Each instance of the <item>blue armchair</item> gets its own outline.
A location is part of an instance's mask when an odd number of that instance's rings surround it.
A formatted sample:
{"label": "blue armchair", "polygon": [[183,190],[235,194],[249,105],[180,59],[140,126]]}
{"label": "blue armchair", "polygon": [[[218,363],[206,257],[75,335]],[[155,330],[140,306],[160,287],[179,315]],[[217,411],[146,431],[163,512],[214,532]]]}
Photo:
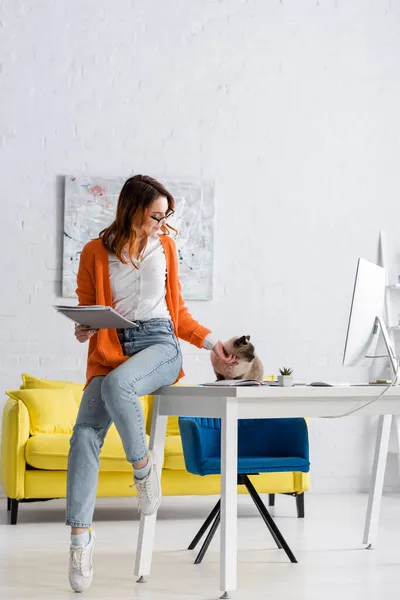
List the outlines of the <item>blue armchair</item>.
{"label": "blue armchair", "polygon": [[[278,547],[283,548],[292,563],[297,561],[249,478],[248,476],[266,472],[308,472],[310,467],[309,456],[308,430],[305,420],[301,418],[286,418],[284,419],[247,419],[238,421],[238,484],[246,487]],[[181,417],[179,422],[186,468],[188,472],[199,475],[221,474],[221,432],[220,419]],[[193,550],[209,528],[208,534],[194,564],[201,562],[219,525],[220,519],[220,501],[219,500],[188,548]]]}

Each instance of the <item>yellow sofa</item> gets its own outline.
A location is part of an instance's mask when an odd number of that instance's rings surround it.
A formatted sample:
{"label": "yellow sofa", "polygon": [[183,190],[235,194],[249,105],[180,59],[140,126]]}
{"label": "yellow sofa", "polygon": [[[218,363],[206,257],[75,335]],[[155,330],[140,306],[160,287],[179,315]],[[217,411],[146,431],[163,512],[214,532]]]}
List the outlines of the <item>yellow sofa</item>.
{"label": "yellow sofa", "polygon": [[[21,389],[7,393],[9,397],[3,409],[1,451],[1,474],[2,484],[8,499],[8,508],[11,512],[11,523],[16,525],[19,502],[66,497],[66,478],[69,441],[83,389],[82,384],[41,379],[24,374]],[[162,489],[164,495],[211,495],[220,493],[220,479],[218,475],[203,477],[192,475],[186,471],[177,417],[170,417],[168,425],[162,474]],[[136,489],[132,486],[132,467],[126,460],[120,438],[113,425],[107,435],[100,457],[100,467],[97,497],[113,497],[136,496]],[[253,482],[259,492],[272,495],[276,493],[293,494],[299,499],[309,486],[309,475],[295,472],[254,475]],[[146,429],[149,434],[152,416],[153,396],[146,396],[141,399],[146,421]],[[243,486],[238,486],[238,493],[244,493]],[[270,496],[271,504],[274,496]]]}

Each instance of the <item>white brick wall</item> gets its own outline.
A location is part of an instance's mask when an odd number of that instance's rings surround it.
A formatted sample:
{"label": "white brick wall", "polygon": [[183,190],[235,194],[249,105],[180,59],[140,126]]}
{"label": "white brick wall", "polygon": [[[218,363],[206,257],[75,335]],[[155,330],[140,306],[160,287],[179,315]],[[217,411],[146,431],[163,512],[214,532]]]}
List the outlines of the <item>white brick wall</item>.
{"label": "white brick wall", "polygon": [[[70,325],[51,310],[60,293],[62,233],[62,174],[130,175],[133,171],[165,176],[202,176],[216,180],[215,294],[212,302],[190,304],[193,313],[223,339],[234,334],[251,333],[269,374],[285,362],[294,366],[298,377],[309,379],[358,379],[361,373],[343,371],[340,364],[356,260],[359,255],[375,259],[379,227],[386,229],[398,267],[400,208],[399,198],[400,4],[386,0],[290,0],[152,1],[102,0],[10,1],[1,3],[1,166],[0,189],[2,234],[0,332],[0,389],[18,387],[22,371],[51,378],[83,380],[86,349],[75,342]],[[374,422],[351,418],[341,422],[311,422],[313,490],[357,490],[367,487]],[[184,345],[188,382],[211,378],[207,353]]]}

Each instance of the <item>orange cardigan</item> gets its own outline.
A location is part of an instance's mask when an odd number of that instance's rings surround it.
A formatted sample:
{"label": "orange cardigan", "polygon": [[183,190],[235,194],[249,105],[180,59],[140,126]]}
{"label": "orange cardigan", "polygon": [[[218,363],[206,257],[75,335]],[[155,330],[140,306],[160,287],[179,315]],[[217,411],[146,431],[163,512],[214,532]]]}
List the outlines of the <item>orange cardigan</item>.
{"label": "orange cardigan", "polygon": [[[108,252],[100,238],[89,241],[84,247],[81,254],[77,278],[77,287],[76,291],[80,305],[97,305],[112,306],[112,294],[109,275]],[[175,241],[169,235],[159,235],[165,253],[167,266],[166,287],[166,302],[174,327],[175,332],[178,337],[196,346],[201,348],[204,340],[211,331],[201,325],[192,317],[187,308],[182,297],[178,269],[178,262]],[[86,386],[94,376],[106,375],[130,357],[124,355],[115,329],[101,329],[90,338],[88,353]],[[185,374],[181,369],[178,380]]]}

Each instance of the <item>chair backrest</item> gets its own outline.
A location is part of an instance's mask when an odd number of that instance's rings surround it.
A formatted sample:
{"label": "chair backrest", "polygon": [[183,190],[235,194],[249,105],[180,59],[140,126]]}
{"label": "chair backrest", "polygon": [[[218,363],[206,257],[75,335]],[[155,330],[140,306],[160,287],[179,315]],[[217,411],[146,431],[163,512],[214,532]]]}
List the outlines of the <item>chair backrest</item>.
{"label": "chair backrest", "polygon": [[[309,459],[309,452],[308,431],[305,419],[301,418],[283,418],[281,419],[244,419],[238,421],[238,456],[288,457],[289,456]],[[193,445],[197,446],[197,453],[205,457],[220,456],[221,430],[221,424],[220,419],[191,417],[180,417],[179,422],[184,453],[192,453]]]}

